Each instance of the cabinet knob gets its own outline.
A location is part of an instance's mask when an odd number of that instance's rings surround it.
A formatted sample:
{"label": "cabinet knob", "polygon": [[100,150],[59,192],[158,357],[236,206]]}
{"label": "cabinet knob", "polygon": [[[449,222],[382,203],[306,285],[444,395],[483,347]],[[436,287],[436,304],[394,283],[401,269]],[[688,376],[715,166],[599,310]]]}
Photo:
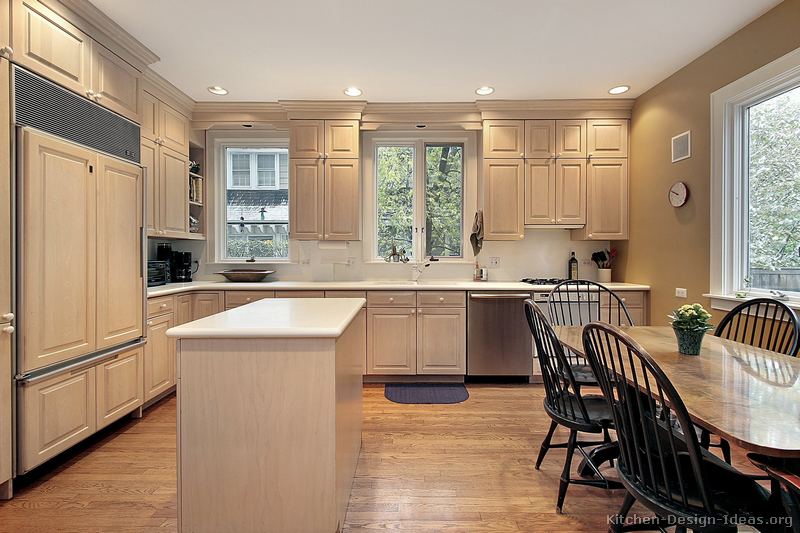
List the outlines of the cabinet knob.
{"label": "cabinet knob", "polygon": [[592,238],[593,236],[592,232],[591,234],[590,232],[588,235],[589,238]]}
{"label": "cabinet knob", "polygon": [[9,46],[5,46],[1,48],[0,49],[0,55],[8,57],[11,57],[13,54],[13,48]]}
{"label": "cabinet knob", "polygon": [[626,298],[624,297],[622,297],[621,300],[623,303],[626,302]]}
{"label": "cabinet knob", "polygon": [[521,152],[520,155],[521,158],[524,158],[525,157],[525,153],[523,152]]}
{"label": "cabinet knob", "polygon": [[167,308],[167,304],[166,303],[162,303],[160,306],[161,309],[165,309]]}
{"label": "cabinet knob", "polygon": [[323,154],[320,152],[319,154],[318,152],[318,157],[321,158],[323,158]]}
{"label": "cabinet knob", "polygon": [[[417,311],[413,309],[410,312],[411,315],[413,315],[417,313]],[[421,312],[421,310],[419,314],[423,314]]]}
{"label": "cabinet knob", "polygon": [[520,239],[524,239],[524,234],[521,234],[519,235]]}
{"label": "cabinet knob", "polygon": [[319,234],[319,239],[323,239],[323,234]]}
{"label": "cabinet knob", "polygon": [[249,297],[247,297],[246,300],[248,302],[250,302],[252,299]]}
{"label": "cabinet knob", "polygon": [[557,221],[555,219],[551,219],[551,223],[555,223]]}
{"label": "cabinet knob", "polygon": [[99,101],[101,99],[103,95],[99,93],[95,93],[93,96],[96,101]]}
{"label": "cabinet knob", "polygon": [[324,156],[325,158],[329,158],[329,153],[325,153]]}
{"label": "cabinet knob", "polygon": [[551,153],[550,156],[551,158],[555,158],[556,156],[556,154],[555,153]]}
{"label": "cabinet knob", "polygon": [[562,157],[563,154],[562,153],[558,153],[556,157],[558,158]]}
{"label": "cabinet knob", "polygon": [[147,321],[147,325],[149,326],[153,326],[153,324],[154,324],[152,320],[148,320],[150,321]]}
{"label": "cabinet knob", "polygon": [[15,316],[14,313],[9,312],[2,315],[3,322],[4,321],[9,322],[13,320],[14,320]]}
{"label": "cabinet knob", "polygon": [[388,299],[390,303],[392,303],[396,300],[392,297],[391,297]]}
{"label": "cabinet knob", "polygon": [[2,331],[7,334],[13,334],[15,330],[14,326],[10,326],[10,325],[3,328]]}
{"label": "cabinet knob", "polygon": [[444,302],[445,300],[445,298],[444,297],[440,297],[439,300],[439,302]]}
{"label": "cabinet knob", "polygon": [[94,98],[94,92],[91,90],[87,90],[86,93],[87,97],[92,98]]}
{"label": "cabinet knob", "polygon": [[559,219],[556,220],[560,223],[561,221],[562,223],[562,219],[559,218]]}

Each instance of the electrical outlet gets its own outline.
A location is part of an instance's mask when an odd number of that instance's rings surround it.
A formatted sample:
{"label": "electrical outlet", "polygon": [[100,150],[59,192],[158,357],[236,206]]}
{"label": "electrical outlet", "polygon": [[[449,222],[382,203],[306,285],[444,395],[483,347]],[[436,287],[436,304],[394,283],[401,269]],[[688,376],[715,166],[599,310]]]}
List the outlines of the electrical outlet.
{"label": "electrical outlet", "polygon": [[679,298],[686,298],[688,297],[687,290],[688,289],[682,288],[676,288],[675,291],[675,296]]}
{"label": "electrical outlet", "polygon": [[500,258],[498,257],[490,257],[489,259],[489,263],[490,267],[498,267],[500,263]]}

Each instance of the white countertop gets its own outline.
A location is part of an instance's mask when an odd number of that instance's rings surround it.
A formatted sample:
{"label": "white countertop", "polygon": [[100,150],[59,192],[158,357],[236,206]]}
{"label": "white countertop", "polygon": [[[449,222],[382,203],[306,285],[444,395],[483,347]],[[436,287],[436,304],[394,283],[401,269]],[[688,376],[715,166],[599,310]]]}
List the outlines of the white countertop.
{"label": "white countertop", "polygon": [[[485,282],[466,280],[422,280],[418,282],[407,280],[364,280],[362,281],[267,281],[252,283],[241,283],[210,281],[195,281],[188,283],[173,283],[161,286],[151,287],[147,290],[148,297],[162,296],[190,291],[209,290],[371,290],[410,290],[421,291],[425,290],[500,291],[546,292],[551,290],[555,285],[532,285],[516,281],[491,281]],[[609,283],[605,284],[609,289],[617,291],[646,291],[651,288],[647,285],[624,283]]]}
{"label": "white countertop", "polygon": [[339,337],[366,303],[364,298],[298,298],[294,299],[264,299],[172,328],[167,331],[168,336],[182,339],[193,338],[235,338],[306,337]]}

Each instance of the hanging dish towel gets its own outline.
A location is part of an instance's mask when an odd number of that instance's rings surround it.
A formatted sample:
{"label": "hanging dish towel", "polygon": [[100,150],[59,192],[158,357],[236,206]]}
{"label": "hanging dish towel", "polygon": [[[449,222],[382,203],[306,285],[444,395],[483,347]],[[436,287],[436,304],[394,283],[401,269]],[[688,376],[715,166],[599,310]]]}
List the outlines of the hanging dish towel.
{"label": "hanging dish towel", "polygon": [[472,245],[475,257],[479,254],[482,248],[484,236],[483,215],[482,211],[478,210],[475,214],[470,241]]}

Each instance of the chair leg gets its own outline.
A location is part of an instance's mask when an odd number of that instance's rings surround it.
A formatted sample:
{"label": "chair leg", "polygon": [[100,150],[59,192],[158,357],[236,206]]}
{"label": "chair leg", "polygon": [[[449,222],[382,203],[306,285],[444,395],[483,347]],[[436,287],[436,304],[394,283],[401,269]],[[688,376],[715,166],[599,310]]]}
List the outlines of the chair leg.
{"label": "chair leg", "polygon": [[710,434],[708,430],[704,429],[701,430],[700,442],[700,446],[704,449],[708,450],[710,445]]}
{"label": "chair leg", "polygon": [[570,480],[570,473],[572,460],[577,440],[577,430],[571,430],[568,443],[564,467],[560,480],[557,504],[557,512],[562,514],[562,509],[563,503]]}
{"label": "chair leg", "polygon": [[628,492],[626,492],[625,498],[619,511],[616,516],[613,517],[611,521],[611,526],[609,530],[614,533],[624,531],[624,524],[628,514],[636,500],[634,496]]}
{"label": "chair leg", "polygon": [[723,438],[720,438],[720,447],[723,454],[723,457],[726,463],[731,464],[731,450],[729,442]]}
{"label": "chair leg", "polygon": [[556,421],[551,421],[551,424],[547,434],[541,445],[539,453],[536,461],[535,468],[537,470],[539,470],[541,464],[546,454],[550,447],[551,440],[557,425]]}

